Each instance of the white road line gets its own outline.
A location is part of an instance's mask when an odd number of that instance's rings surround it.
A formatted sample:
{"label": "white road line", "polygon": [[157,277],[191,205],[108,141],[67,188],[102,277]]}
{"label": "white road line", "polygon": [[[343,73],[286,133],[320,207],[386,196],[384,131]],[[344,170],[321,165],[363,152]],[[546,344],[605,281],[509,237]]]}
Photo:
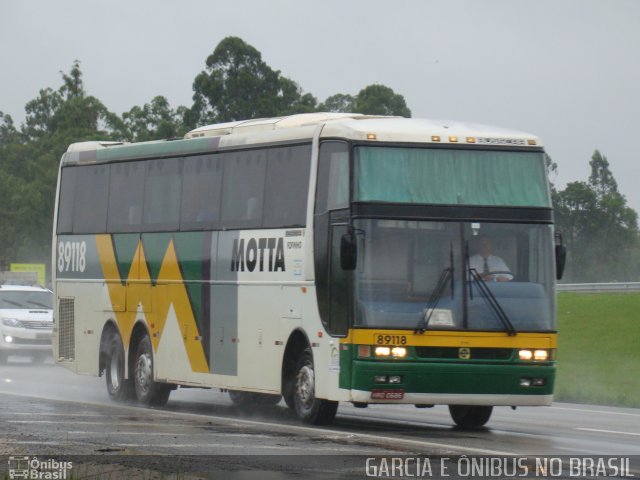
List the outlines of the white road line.
{"label": "white road line", "polygon": [[[219,448],[240,449],[247,450],[251,449],[270,450],[304,450],[300,455],[309,455],[308,448],[302,447],[279,445],[267,446],[269,445],[248,445],[244,444],[240,445],[217,443],[187,444],[173,443],[175,444],[149,444],[127,443],[115,443],[112,445],[116,447],[133,448],[145,448],[149,449],[160,448],[187,448],[191,449],[198,448]],[[366,452],[361,449],[354,449],[331,447],[318,447],[314,446],[313,451],[319,451],[342,452],[348,451],[353,452]]]}
{"label": "white road line", "polygon": [[551,406],[547,408],[553,409],[573,411],[577,412],[586,413],[594,413],[610,415],[620,415],[625,416],[640,417],[640,414],[623,412],[620,412],[601,410],[584,409],[565,407]]}
{"label": "white road line", "polygon": [[602,433],[606,433],[622,435],[640,436],[640,433],[632,432],[625,432],[609,430],[600,429],[586,428],[576,428],[576,430],[593,432]]}
{"label": "white road line", "polygon": [[127,432],[119,431],[115,432],[93,431],[67,431],[66,434],[77,435],[94,435],[98,434],[103,435],[125,435],[148,436],[169,436],[173,437],[182,436],[190,436],[192,437],[196,435],[190,433],[189,434],[183,433],[175,433],[159,432],[155,433],[151,432]]}
{"label": "white road line", "polygon": [[85,425],[118,426],[150,426],[166,428],[167,427],[178,427],[182,428],[189,425],[177,424],[173,424],[149,422],[121,422],[117,423],[106,421],[97,422],[87,421],[65,421],[43,420],[6,420],[7,423],[18,424],[51,424],[68,425],[72,424]]}
{"label": "white road line", "polygon": [[[106,416],[102,414],[82,413],[59,413],[37,412],[9,412],[0,410],[0,413],[7,414],[11,416],[33,416],[35,415],[44,417],[53,416],[62,416],[85,417],[102,417]],[[129,415],[114,415],[111,417],[122,416],[131,416]]]}

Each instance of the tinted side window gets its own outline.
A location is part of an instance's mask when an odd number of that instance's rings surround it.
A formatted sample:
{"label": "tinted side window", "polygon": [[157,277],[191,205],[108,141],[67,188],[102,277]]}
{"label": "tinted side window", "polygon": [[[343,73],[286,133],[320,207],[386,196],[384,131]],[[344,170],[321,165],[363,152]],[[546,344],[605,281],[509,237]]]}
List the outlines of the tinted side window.
{"label": "tinted side window", "polygon": [[77,168],[69,167],[61,169],[60,189],[58,205],[57,233],[72,233],[74,207],[74,200],[77,174]]}
{"label": "tinted side window", "polygon": [[77,173],[75,197],[75,207],[73,230],[74,233],[98,233],[105,232],[106,228],[107,208],[110,165],[92,165],[90,166],[77,167]]}
{"label": "tinted side window", "polygon": [[207,155],[205,156],[191,157],[184,159],[181,217],[181,230],[187,230],[191,229],[198,230],[209,228],[215,228],[219,225],[220,215],[220,207],[222,188],[222,174],[223,168],[222,155]]}
{"label": "tinted side window", "polygon": [[262,222],[262,216],[264,189],[267,159],[267,154],[265,150],[246,151],[232,152],[224,154],[224,178],[222,208],[222,227],[260,227]]}
{"label": "tinted side window", "polygon": [[144,184],[145,165],[143,161],[116,163],[111,165],[108,221],[108,231],[113,232],[130,232],[139,231],[142,218],[142,211]]}
{"label": "tinted side window", "polygon": [[319,157],[315,212],[320,213],[348,206],[349,196],[349,155],[348,144],[344,142],[329,141],[321,144]]}
{"label": "tinted side window", "polygon": [[302,145],[292,147],[276,148],[268,150],[268,158],[263,227],[305,226],[311,155],[311,145]]}
{"label": "tinted side window", "polygon": [[182,159],[167,159],[147,160],[146,165],[146,173],[144,191],[144,205],[143,218],[144,230],[177,230],[179,223],[181,192],[182,183],[181,181]]}

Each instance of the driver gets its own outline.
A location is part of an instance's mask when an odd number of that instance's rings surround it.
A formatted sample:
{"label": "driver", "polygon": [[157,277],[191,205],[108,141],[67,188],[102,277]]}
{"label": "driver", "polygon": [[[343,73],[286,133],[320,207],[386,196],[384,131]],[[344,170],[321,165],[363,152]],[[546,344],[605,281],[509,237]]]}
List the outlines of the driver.
{"label": "driver", "polygon": [[505,281],[510,281],[513,277],[509,268],[501,257],[492,254],[492,246],[491,239],[485,235],[478,236],[478,249],[479,253],[470,257],[469,262],[469,268],[475,269],[484,280]]}

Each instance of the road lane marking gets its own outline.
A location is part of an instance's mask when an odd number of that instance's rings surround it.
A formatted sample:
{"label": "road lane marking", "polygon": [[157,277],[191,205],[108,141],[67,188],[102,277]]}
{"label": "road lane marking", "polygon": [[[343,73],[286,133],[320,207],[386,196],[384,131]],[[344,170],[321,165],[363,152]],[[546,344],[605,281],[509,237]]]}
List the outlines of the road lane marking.
{"label": "road lane marking", "polygon": [[[103,417],[105,416],[100,414],[78,413],[57,413],[35,412],[10,412],[2,411],[2,413],[5,413],[10,416],[17,416],[21,415],[26,416],[32,416],[36,415],[45,417],[52,416],[61,416],[84,417]],[[131,416],[129,415],[118,415],[121,416]],[[117,414],[113,416],[118,416]]]}
{"label": "road lane marking", "polygon": [[[114,447],[133,448],[147,448],[151,449],[156,448],[187,448],[191,449],[198,448],[218,448],[241,449],[246,450],[250,449],[271,450],[301,450],[304,452],[299,455],[309,455],[308,448],[282,445],[275,445],[271,446],[265,445],[251,445],[243,444],[239,445],[218,443],[181,444],[154,444],[122,443],[114,443]],[[330,447],[322,447],[314,446],[313,451],[345,452],[345,450],[359,452],[371,452],[356,448]]]}
{"label": "road lane marking", "polygon": [[[123,422],[117,423],[106,421],[99,422],[83,421],[73,421],[72,424],[85,425],[117,426],[140,426],[169,427],[171,426],[176,427],[188,427],[191,425],[179,424],[173,424],[149,422]],[[7,423],[18,424],[52,424],[69,425],[69,421],[39,420],[6,420]]]}
{"label": "road lane marking", "polygon": [[602,433],[606,433],[623,435],[640,436],[640,433],[632,432],[625,432],[609,430],[600,429],[586,428],[576,428],[576,430],[593,432]]}

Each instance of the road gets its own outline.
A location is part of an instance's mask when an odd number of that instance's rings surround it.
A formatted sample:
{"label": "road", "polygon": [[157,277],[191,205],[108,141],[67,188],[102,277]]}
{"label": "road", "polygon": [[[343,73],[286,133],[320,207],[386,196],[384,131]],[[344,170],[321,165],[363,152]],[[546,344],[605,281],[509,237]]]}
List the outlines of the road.
{"label": "road", "polygon": [[[496,408],[487,428],[473,431],[455,429],[445,406],[419,410],[412,406],[380,405],[358,410],[349,404],[341,404],[336,422],[328,427],[317,428],[303,425],[282,405],[259,411],[242,411],[232,406],[227,395],[216,390],[181,389],[173,393],[166,409],[151,409],[112,403],[107,396],[103,379],[76,375],[52,364],[33,366],[27,362],[14,362],[0,367],[0,455],[45,455],[68,454],[88,456],[92,465],[104,463],[110,455],[132,455],[139,460],[139,469],[147,468],[150,454],[159,471],[211,471],[212,465],[230,475],[250,471],[267,471],[321,478],[361,472],[363,458],[369,456],[434,455],[523,455],[621,456],[640,455],[640,409],[619,408],[557,403],[550,407],[534,408]],[[200,464],[191,458],[188,466],[170,459],[163,464],[160,455],[201,455]]]}

